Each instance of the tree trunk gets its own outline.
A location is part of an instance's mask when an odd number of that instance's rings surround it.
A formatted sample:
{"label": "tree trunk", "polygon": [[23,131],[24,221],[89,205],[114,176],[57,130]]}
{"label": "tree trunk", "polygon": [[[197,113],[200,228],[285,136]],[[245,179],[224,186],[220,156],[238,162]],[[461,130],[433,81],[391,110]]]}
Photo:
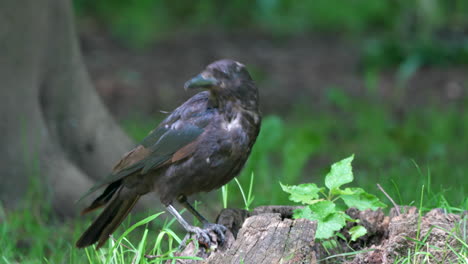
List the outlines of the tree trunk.
{"label": "tree trunk", "polygon": [[22,1],[9,0],[0,2],[0,78],[1,82],[0,97],[3,101],[0,105],[0,156],[2,168],[0,191],[0,199],[6,207],[18,206],[32,182],[39,182],[41,186],[45,187],[55,209],[64,215],[72,215],[77,211],[75,202],[92,184],[94,180],[107,174],[114,163],[131,147],[132,143],[116,124],[103,105],[91,84],[83,63],[74,27],[70,1],[58,0],[30,0]]}
{"label": "tree trunk", "polygon": [[192,260],[179,259],[176,263],[180,264],[209,263],[229,264],[232,263],[263,263],[267,264],[274,263],[317,263],[314,242],[315,237],[316,223],[305,219],[292,220],[292,211],[297,207],[285,206],[266,206],[257,208],[250,213],[248,211],[237,209],[227,209],[222,211],[218,218],[217,223],[225,225],[228,229],[227,234],[227,239],[223,246],[217,249],[213,252],[197,249],[193,242],[187,245],[183,251],[177,254],[180,256],[198,256],[205,260],[201,262]]}

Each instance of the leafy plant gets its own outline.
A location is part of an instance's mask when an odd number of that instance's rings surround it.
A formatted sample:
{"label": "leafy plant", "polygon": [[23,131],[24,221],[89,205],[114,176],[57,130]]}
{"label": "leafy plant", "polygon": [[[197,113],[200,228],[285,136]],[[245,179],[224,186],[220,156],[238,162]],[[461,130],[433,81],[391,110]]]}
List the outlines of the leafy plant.
{"label": "leafy plant", "polygon": [[[353,222],[355,220],[346,215],[341,205],[334,203],[341,199],[346,207],[350,208],[354,207],[360,210],[372,209],[373,210],[386,206],[375,196],[366,192],[361,188],[340,188],[344,185],[352,182],[354,178],[351,165],[354,155],[353,155],[332,165],[330,171],[325,178],[325,187],[319,187],[313,183],[294,185],[284,185],[281,183],[282,190],[290,194],[289,200],[307,205],[305,207],[295,210],[293,216],[295,219],[300,218],[306,218],[317,222],[316,239],[328,239],[334,236],[334,234],[345,226],[347,221]],[[352,242],[367,233],[363,226],[358,225],[349,230]]]}

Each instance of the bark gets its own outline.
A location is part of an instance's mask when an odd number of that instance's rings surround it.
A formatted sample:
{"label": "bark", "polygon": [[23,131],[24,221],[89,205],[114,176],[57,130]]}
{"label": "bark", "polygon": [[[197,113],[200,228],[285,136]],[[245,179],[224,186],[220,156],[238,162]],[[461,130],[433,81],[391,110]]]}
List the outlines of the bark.
{"label": "bark", "polygon": [[201,263],[218,263],[222,264],[233,263],[263,263],[267,264],[274,263],[317,263],[316,258],[314,241],[315,237],[316,223],[305,219],[291,220],[292,211],[296,207],[282,206],[268,206],[266,207],[260,207],[249,213],[248,211],[237,209],[231,209],[223,210],[218,218],[217,223],[222,224],[228,227],[227,238],[225,244],[214,251],[199,250],[193,243],[188,244],[186,248],[177,255],[182,256],[198,256],[204,258],[204,261],[182,260],[177,260],[178,264]]}
{"label": "bark", "polygon": [[72,215],[77,211],[75,202],[92,184],[94,180],[107,174],[115,161],[131,147],[132,143],[116,124],[105,108],[92,86],[82,60],[74,27],[70,1],[56,0],[34,0],[20,1],[9,0],[0,2],[0,78],[1,82],[0,97],[3,101],[0,105],[0,156],[2,171],[0,189],[0,199],[5,207],[14,207],[19,205],[32,182],[39,182],[47,191],[55,209],[65,215]]}

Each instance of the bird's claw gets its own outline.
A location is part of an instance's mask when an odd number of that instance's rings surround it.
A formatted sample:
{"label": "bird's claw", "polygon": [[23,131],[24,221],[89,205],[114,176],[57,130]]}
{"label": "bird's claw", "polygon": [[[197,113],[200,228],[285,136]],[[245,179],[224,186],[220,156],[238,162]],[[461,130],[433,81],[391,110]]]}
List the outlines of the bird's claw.
{"label": "bird's claw", "polygon": [[[196,237],[199,243],[200,244],[209,249],[213,247],[216,248],[218,244],[219,245],[223,244],[225,240],[225,233],[228,229],[222,225],[209,223],[205,224],[203,229],[202,229],[198,227],[193,227],[188,231],[191,233],[195,234]],[[212,235],[210,235],[210,231],[215,233],[217,238],[215,242]]]}
{"label": "bird's claw", "polygon": [[216,234],[219,245],[223,245],[225,241],[225,234],[227,230],[228,229],[224,226],[219,224],[210,223],[206,223],[205,225],[204,223],[204,230],[207,230],[212,231]]}
{"label": "bird's claw", "polygon": [[211,240],[211,238],[209,234],[209,230],[202,229],[198,227],[194,227],[192,231],[191,229],[191,233],[195,234],[196,237],[199,243],[207,247],[208,248],[210,248],[212,243]]}

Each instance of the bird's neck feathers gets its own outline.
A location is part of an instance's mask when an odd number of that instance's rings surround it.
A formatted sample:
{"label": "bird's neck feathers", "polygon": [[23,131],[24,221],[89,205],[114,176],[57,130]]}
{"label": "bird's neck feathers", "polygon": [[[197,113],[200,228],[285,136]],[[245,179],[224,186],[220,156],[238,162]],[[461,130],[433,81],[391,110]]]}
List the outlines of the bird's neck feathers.
{"label": "bird's neck feathers", "polygon": [[255,94],[245,97],[239,98],[238,94],[230,93],[222,92],[224,93],[216,93],[210,92],[209,101],[208,106],[215,108],[222,114],[227,122],[230,122],[240,117],[241,116],[246,117],[248,116],[249,121],[256,125],[260,122],[260,114],[258,108],[258,96],[256,88],[254,89]]}
{"label": "bird's neck feathers", "polygon": [[244,110],[249,111],[258,112],[258,91],[253,83],[245,83],[240,85],[235,89],[231,89],[211,90],[210,92],[209,101],[211,106],[219,109],[220,112],[226,112],[240,111]]}

